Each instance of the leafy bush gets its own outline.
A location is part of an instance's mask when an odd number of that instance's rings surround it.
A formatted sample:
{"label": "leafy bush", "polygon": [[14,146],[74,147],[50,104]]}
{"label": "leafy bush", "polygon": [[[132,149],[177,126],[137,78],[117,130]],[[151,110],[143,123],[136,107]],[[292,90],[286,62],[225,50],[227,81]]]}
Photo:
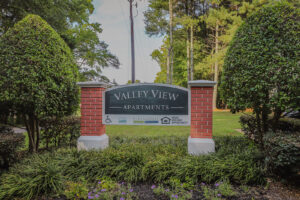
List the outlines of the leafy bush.
{"label": "leafy bush", "polygon": [[70,116],[68,117],[59,118],[55,117],[47,117],[42,119],[40,123],[41,129],[41,143],[45,145],[47,149],[49,146],[55,147],[61,147],[63,146],[76,147],[77,143],[77,140],[80,135],[80,117]]}
{"label": "leafy bush", "polygon": [[265,160],[266,166],[268,170],[271,174],[277,175],[287,179],[291,178],[296,180],[298,178],[299,181],[300,163],[300,133],[293,133],[293,134],[285,132],[275,132],[277,133],[269,132],[264,139],[265,151]]}
{"label": "leafy bush", "polygon": [[41,118],[47,116],[62,116],[70,114],[76,110],[79,104],[79,91],[76,82],[78,78],[78,70],[71,51],[63,40],[48,23],[36,15],[29,15],[17,23],[0,37],[0,89],[0,102],[5,102],[16,112],[23,115],[23,119],[27,129],[30,150],[37,151],[39,146],[39,123]]}
{"label": "leafy bush", "polygon": [[4,125],[0,125],[0,168],[2,168],[7,169],[14,159],[16,151],[23,145],[24,141],[24,135],[14,133],[12,129],[9,127]]}
{"label": "leafy bush", "polygon": [[281,118],[278,122],[278,126],[277,124],[278,130],[284,131],[295,132],[296,132],[300,130],[300,119],[290,118]]}
{"label": "leafy bush", "polygon": [[[243,131],[247,137],[253,140],[257,143],[260,143],[259,137],[259,133],[257,125],[256,118],[252,115],[245,114],[240,116],[240,123]],[[277,126],[277,130],[280,130],[285,132],[287,131],[292,132],[296,132],[300,130],[300,121],[299,119],[287,118],[282,118],[278,121]],[[272,118],[269,118],[269,123],[273,122],[272,121]]]}
{"label": "leafy bush", "polygon": [[257,125],[256,118],[252,115],[246,114],[244,114],[240,116],[240,122],[242,131],[243,131],[248,138],[254,140],[255,142],[260,143],[261,141],[259,139],[259,131]]}
{"label": "leafy bush", "polygon": [[69,199],[85,199],[88,195],[88,190],[87,183],[85,181],[81,182],[77,182],[67,181],[66,184],[66,190],[64,191],[64,195]]}
{"label": "leafy bush", "polygon": [[[265,165],[268,171],[271,175],[275,175],[280,176],[286,178],[294,178],[300,170],[300,141],[299,139],[300,133],[295,131],[300,129],[294,129],[298,126],[299,120],[295,119],[284,118],[279,120],[278,130],[279,128],[283,131],[269,132],[264,136],[262,145],[264,146],[263,153],[264,155]],[[251,115],[242,115],[240,118],[242,129],[247,136],[257,142],[257,133],[258,131],[256,126],[255,117]],[[294,132],[289,132],[289,130],[293,130]]]}
{"label": "leafy bush", "polygon": [[257,128],[259,135],[259,140],[262,141],[264,133],[268,132],[268,114],[274,113],[273,121],[271,125],[275,129],[282,112],[290,108],[297,108],[300,104],[299,100],[300,88],[300,66],[299,59],[300,39],[299,35],[300,31],[300,16],[299,9],[285,2],[276,2],[271,5],[265,7],[261,9],[248,18],[238,29],[232,41],[225,58],[222,85],[224,92],[224,97],[232,112],[236,112],[244,110],[248,108],[252,108],[255,115]]}
{"label": "leafy bush", "polygon": [[27,199],[33,199],[39,196],[45,195],[49,197],[50,196],[57,195],[61,194],[64,188],[64,178],[62,175],[62,169],[59,165],[60,159],[53,159],[53,155],[47,153],[42,155],[34,155],[11,168],[9,173],[2,175],[0,182],[1,185],[0,190],[0,199],[13,199],[16,197]]}

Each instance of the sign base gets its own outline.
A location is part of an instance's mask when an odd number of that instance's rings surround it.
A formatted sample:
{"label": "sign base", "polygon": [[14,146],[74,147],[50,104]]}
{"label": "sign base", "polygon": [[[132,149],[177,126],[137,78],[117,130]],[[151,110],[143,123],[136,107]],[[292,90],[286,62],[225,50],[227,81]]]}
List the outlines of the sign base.
{"label": "sign base", "polygon": [[188,140],[188,153],[194,155],[202,155],[215,152],[215,144],[213,139],[205,138],[193,138],[189,137]]}
{"label": "sign base", "polygon": [[78,138],[77,145],[77,149],[80,150],[101,150],[107,148],[109,145],[109,138],[105,133],[104,135],[98,136],[81,136]]}

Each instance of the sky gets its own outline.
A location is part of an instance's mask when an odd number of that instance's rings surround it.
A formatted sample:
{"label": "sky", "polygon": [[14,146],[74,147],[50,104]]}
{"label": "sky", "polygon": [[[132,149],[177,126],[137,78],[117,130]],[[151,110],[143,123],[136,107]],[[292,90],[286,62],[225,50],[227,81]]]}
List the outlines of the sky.
{"label": "sky", "polygon": [[[90,17],[90,21],[100,23],[103,31],[99,36],[100,40],[105,42],[109,45],[109,49],[113,54],[117,56],[121,64],[119,69],[115,69],[111,67],[103,69],[103,75],[107,76],[111,81],[115,80],[118,84],[125,84],[129,80],[131,80],[131,58],[130,35],[129,3],[128,0],[94,0],[94,5],[95,9],[93,14]],[[162,37],[148,37],[145,33],[144,17],[143,13],[147,8],[148,0],[134,0],[138,3],[138,7],[133,9],[135,38],[135,52],[136,80],[140,80],[142,82],[153,83],[155,78],[156,73],[160,71],[160,67],[156,61],[152,60],[151,55],[152,51],[160,47],[162,43]]]}

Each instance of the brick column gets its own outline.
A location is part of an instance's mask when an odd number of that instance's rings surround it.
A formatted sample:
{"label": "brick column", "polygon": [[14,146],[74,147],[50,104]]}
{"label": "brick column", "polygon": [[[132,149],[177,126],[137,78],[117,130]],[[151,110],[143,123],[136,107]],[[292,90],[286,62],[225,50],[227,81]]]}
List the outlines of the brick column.
{"label": "brick column", "polygon": [[214,142],[212,138],[212,118],[213,110],[212,106],[213,96],[213,87],[217,83],[213,81],[201,80],[194,81],[189,81],[189,85],[191,90],[191,129],[190,136],[188,140],[188,152],[195,155],[206,154],[215,151],[215,146]]}
{"label": "brick column", "polygon": [[79,139],[77,144],[78,150],[102,149],[108,147],[108,137],[105,133],[105,126],[102,122],[102,95],[106,87],[105,83],[97,82],[79,82],[78,84],[81,88],[81,126],[80,131],[81,135]]}

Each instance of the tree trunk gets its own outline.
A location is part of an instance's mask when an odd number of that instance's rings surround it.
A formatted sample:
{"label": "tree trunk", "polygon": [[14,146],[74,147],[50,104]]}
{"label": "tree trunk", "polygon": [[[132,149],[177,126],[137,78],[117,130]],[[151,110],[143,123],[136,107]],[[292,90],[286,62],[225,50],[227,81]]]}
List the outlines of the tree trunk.
{"label": "tree trunk", "polygon": [[[213,96],[213,109],[216,109],[217,107],[217,98],[218,82],[218,74],[219,76],[218,69],[218,61],[215,62],[214,71],[214,81],[217,82],[215,86],[214,85]],[[219,26],[217,21],[215,29],[215,54],[219,53],[218,52],[218,46]]]}
{"label": "tree trunk", "polygon": [[172,84],[173,80],[173,9],[172,0],[169,0],[169,9],[170,19],[169,23],[170,33],[170,50],[169,48],[170,55],[168,56],[170,56],[169,60],[170,58],[170,84]]}
{"label": "tree trunk", "polygon": [[35,120],[36,120],[35,126],[36,124],[36,150],[37,152],[39,148],[40,134],[39,126],[39,122],[36,118]]}
{"label": "tree trunk", "polygon": [[39,138],[39,131],[37,131],[38,129],[38,120],[32,115],[23,115],[23,117],[27,132],[29,141],[29,152],[37,152],[38,148]]}
{"label": "tree trunk", "polygon": [[282,112],[280,108],[275,108],[274,115],[272,121],[272,128],[273,132],[276,132],[278,127],[278,122],[281,116]]}
{"label": "tree trunk", "polygon": [[191,66],[190,74],[191,72],[190,79],[191,80],[193,80],[194,73],[194,69],[193,56],[193,33],[194,35],[193,24],[191,27],[190,34],[191,32],[190,41],[191,41],[190,44],[190,48],[191,56],[190,54],[191,59],[190,68]]}
{"label": "tree trunk", "polygon": [[[261,121],[260,115],[260,111],[255,111],[256,117],[257,128],[258,134],[257,132],[258,136],[257,141],[260,146],[261,149],[263,149],[263,133]],[[255,136],[254,134],[254,137],[256,140]]]}
{"label": "tree trunk", "polygon": [[263,133],[266,133],[268,130],[268,110],[266,106],[263,106],[262,113],[262,121],[263,125],[262,129]]}

